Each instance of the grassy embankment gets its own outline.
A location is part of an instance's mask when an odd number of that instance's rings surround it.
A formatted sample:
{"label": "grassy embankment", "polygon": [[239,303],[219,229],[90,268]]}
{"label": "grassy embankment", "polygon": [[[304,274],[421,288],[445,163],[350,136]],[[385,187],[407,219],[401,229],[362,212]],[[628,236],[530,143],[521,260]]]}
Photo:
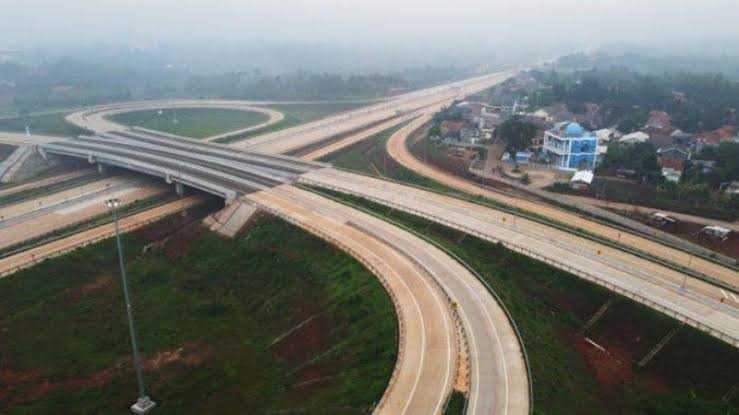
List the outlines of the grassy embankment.
{"label": "grassy embankment", "polygon": [[160,115],[158,110],[143,110],[111,115],[108,119],[121,124],[131,126],[136,126],[192,138],[202,138],[256,125],[264,122],[268,119],[266,115],[256,112],[219,108],[179,108],[175,109],[162,109]]}
{"label": "grassy embankment", "polygon": [[289,104],[282,104],[270,105],[269,108],[282,112],[285,116],[283,120],[270,126],[243,134],[224,138],[216,141],[220,143],[231,143],[251,138],[260,135],[278,131],[323,118],[327,117],[334,114],[355,109],[369,104],[361,102],[340,102],[338,103]]}
{"label": "grassy embankment", "polygon": [[86,134],[90,132],[67,122],[64,118],[68,113],[62,112],[56,112],[37,115],[30,115],[27,119],[18,117],[16,118],[0,119],[0,131],[14,132],[19,133],[25,133],[26,123],[27,121],[32,134],[59,136],[76,136]]}
{"label": "grassy embankment", "polygon": [[[457,255],[479,272],[506,304],[521,331],[531,363],[536,414],[572,413],[577,414],[739,414],[736,395],[724,403],[723,398],[739,381],[739,352],[723,343],[691,328],[683,328],[668,346],[642,370],[635,365],[660,339],[679,324],[671,318],[621,297],[586,336],[579,331],[586,320],[614,294],[598,286],[497,245],[468,236],[454,230],[359,199],[333,194],[344,200],[369,208],[376,213],[392,219],[427,236]],[[406,169],[384,155],[385,143],[391,132],[384,132],[375,138],[351,147],[329,160],[338,166],[374,174],[381,173],[392,178],[445,191],[445,187]],[[585,341],[586,337],[605,347],[605,353]]]}
{"label": "grassy embankment", "polygon": [[[196,225],[183,226],[198,215],[192,212],[187,218],[178,215],[125,237],[132,294],[150,394],[158,403],[157,413],[309,413],[363,413],[381,397],[395,362],[397,327],[393,306],[377,280],[356,261],[327,244],[278,219],[261,218],[245,236],[226,240]],[[9,414],[44,413],[108,413],[125,414],[136,395],[129,342],[117,272],[114,241],[106,240],[0,280],[0,412]],[[151,249],[143,250],[150,242],[165,241]]]}

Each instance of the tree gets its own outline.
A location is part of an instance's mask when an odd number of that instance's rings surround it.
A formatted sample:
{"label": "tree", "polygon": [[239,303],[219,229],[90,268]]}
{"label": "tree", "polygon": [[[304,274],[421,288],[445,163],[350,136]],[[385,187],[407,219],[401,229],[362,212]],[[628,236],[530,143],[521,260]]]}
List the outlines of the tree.
{"label": "tree", "polygon": [[521,120],[520,117],[514,117],[501,124],[497,131],[498,135],[506,142],[506,151],[510,153],[511,158],[515,160],[515,154],[519,151],[523,150],[529,147],[533,138],[536,136],[538,129],[537,125]]}

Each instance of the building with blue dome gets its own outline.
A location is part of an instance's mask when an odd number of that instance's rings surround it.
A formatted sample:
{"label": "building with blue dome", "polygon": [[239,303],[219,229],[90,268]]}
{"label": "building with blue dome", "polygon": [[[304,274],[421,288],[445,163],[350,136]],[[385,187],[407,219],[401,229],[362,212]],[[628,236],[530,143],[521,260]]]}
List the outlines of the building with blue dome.
{"label": "building with blue dome", "polygon": [[586,170],[590,170],[595,169],[597,149],[597,138],[595,134],[587,130],[576,122],[563,122],[557,124],[550,130],[546,131],[542,150],[552,166],[558,169],[567,171]]}

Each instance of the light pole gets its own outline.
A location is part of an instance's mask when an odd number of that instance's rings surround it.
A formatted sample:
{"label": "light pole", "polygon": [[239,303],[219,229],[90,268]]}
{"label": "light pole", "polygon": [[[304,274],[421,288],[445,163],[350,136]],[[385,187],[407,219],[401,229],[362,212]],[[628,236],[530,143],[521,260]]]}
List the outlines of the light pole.
{"label": "light pole", "polygon": [[132,412],[139,415],[145,414],[155,407],[156,403],[149,398],[146,394],[144,381],[141,368],[141,363],[138,351],[137,340],[130,299],[124,262],[124,256],[119,227],[118,208],[120,205],[120,200],[116,198],[106,199],[106,206],[111,210],[114,220],[121,279],[124,295],[129,328],[134,360],[134,366],[137,378],[139,392],[139,396],[137,400],[131,407]]}

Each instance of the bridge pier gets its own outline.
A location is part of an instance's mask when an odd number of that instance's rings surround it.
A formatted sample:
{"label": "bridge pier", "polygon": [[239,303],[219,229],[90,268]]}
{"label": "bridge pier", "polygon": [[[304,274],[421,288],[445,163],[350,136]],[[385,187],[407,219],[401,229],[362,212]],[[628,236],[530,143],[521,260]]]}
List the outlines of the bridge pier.
{"label": "bridge pier", "polygon": [[581,332],[584,333],[588,331],[596,323],[600,320],[610,306],[614,304],[618,299],[618,297],[611,297],[591,316],[581,329]]}
{"label": "bridge pier", "polygon": [[640,360],[637,364],[639,368],[642,368],[648,364],[664,347],[675,336],[684,325],[684,323],[676,327],[671,330],[656,344],[654,348],[648,352],[646,356]]}
{"label": "bridge pier", "polygon": [[99,174],[103,174],[107,173],[108,168],[104,165],[100,163],[97,163],[97,169]]}
{"label": "bridge pier", "polygon": [[179,182],[175,182],[174,185],[175,190],[176,194],[180,197],[183,197],[185,193],[185,188],[183,184]]}

